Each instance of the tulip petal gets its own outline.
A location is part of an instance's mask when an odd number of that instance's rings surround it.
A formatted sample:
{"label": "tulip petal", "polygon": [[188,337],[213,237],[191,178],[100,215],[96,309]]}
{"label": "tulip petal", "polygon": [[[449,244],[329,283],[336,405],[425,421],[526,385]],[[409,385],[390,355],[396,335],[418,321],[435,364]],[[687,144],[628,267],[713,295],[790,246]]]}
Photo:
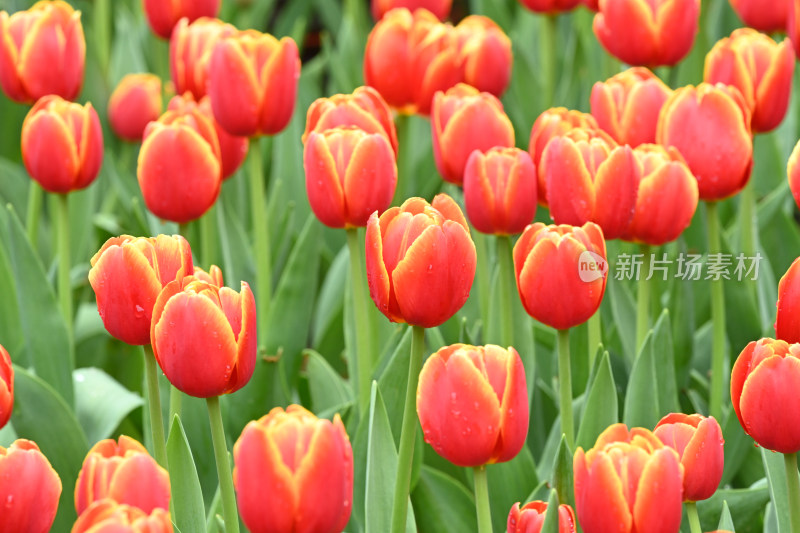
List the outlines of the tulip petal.
{"label": "tulip petal", "polygon": [[796,258],[780,280],[778,290],[777,312],[775,325],[776,337],[790,343],[800,343],[800,258]]}
{"label": "tulip petal", "polygon": [[255,135],[259,131],[260,107],[261,95],[258,81],[251,65],[240,44],[230,37],[217,43],[212,53],[209,68],[208,90],[211,100],[214,117],[221,126],[232,135],[245,136]]}
{"label": "tulip petal", "polygon": [[609,154],[608,158],[599,165],[594,180],[594,206],[591,220],[600,226],[606,239],[615,239],[625,234],[634,215],[637,200],[640,175],[640,170],[629,146],[617,147]]}
{"label": "tulip petal", "polygon": [[595,197],[592,177],[577,146],[572,140],[560,137],[551,140],[546,147],[542,156],[541,169],[545,176],[547,196],[547,201],[553,220],[558,224],[569,224],[579,226],[590,220],[595,207]]}
{"label": "tulip petal", "polygon": [[107,496],[122,504],[130,505],[139,508],[149,515],[155,508],[169,509],[170,491],[170,483],[168,474],[163,468],[159,467],[153,458],[145,453],[136,453],[126,458],[121,462],[111,478]]}
{"label": "tulip petal", "polygon": [[345,197],[342,182],[345,176],[339,176],[337,166],[324,135],[313,132],[309,136],[304,148],[304,166],[308,199],[314,213],[321,222],[329,227],[338,228],[346,227],[345,211]]}
{"label": "tulip petal", "polygon": [[73,189],[80,169],[79,154],[73,137],[66,122],[59,114],[42,109],[37,113],[35,106],[23,124],[21,145],[24,164],[30,175],[48,192],[65,193]]}
{"label": "tulip petal", "polygon": [[682,471],[675,451],[670,448],[662,448],[653,452],[642,473],[638,483],[633,510],[634,522],[636,531],[652,533],[673,533],[680,529],[682,506]]}
{"label": "tulip petal", "polygon": [[398,315],[395,309],[390,307],[390,284],[389,275],[383,259],[383,242],[381,234],[380,221],[377,211],[371,215],[367,225],[366,234],[366,248],[365,255],[367,279],[370,295],[375,304],[381,312],[394,322],[402,321],[402,317]]}
{"label": "tulip petal", "polygon": [[[529,414],[528,393],[524,367],[518,353],[509,346],[507,359],[504,366],[507,373],[505,380],[500,410],[501,416],[501,433],[498,439],[496,462],[503,462],[513,459],[520,451],[524,445],[527,437],[529,424]],[[504,353],[504,351],[491,349],[487,345],[487,370],[491,379],[492,373],[489,362],[491,355],[497,352]]]}
{"label": "tulip petal", "polygon": [[[220,289],[221,302],[236,335],[237,343],[237,356],[236,365],[231,380],[229,392],[234,392],[238,390],[249,382],[255,370],[258,349],[257,338],[257,314],[254,296],[247,282],[241,282],[241,290],[239,294],[225,288]],[[233,299],[231,295],[237,295],[236,302],[242,306],[234,312],[230,303]],[[241,320],[241,329],[235,329],[237,326],[232,318],[235,316]]]}
{"label": "tulip petal", "polygon": [[59,477],[35,443],[22,439],[15,441],[7,450],[0,446],[0,479],[13,480],[24,480],[24,483],[0,483],[0,501],[4,502],[3,511],[0,515],[0,531],[20,531],[20,523],[25,525],[24,531],[37,532],[49,531],[56,514],[58,503],[62,490],[62,485]]}
{"label": "tulip petal", "polygon": [[381,212],[388,208],[394,195],[397,181],[397,169],[392,149],[385,137],[379,134],[372,134],[362,139],[355,147],[346,170],[344,178],[344,186],[347,218],[347,222],[351,225],[360,227],[365,225],[371,213],[377,210]]}
{"label": "tulip petal", "polygon": [[261,78],[261,84],[263,91],[261,103],[260,132],[269,135],[282,131],[290,121],[294,110],[297,91],[297,86],[300,74],[300,65],[299,54],[296,43],[290,37],[284,37],[265,66]]}
{"label": "tulip petal", "polygon": [[585,533],[628,533],[632,531],[633,517],[623,493],[623,487],[617,472],[609,456],[604,453],[596,454],[591,464],[587,466],[583,450],[579,449],[576,453],[574,460],[575,492],[576,508],[580,525]]}
{"label": "tulip petal", "polygon": [[683,499],[695,501],[708,499],[716,492],[722,476],[724,467],[723,436],[719,424],[711,417],[700,422],[694,435],[687,444],[681,455],[681,463],[684,467],[684,490]]}

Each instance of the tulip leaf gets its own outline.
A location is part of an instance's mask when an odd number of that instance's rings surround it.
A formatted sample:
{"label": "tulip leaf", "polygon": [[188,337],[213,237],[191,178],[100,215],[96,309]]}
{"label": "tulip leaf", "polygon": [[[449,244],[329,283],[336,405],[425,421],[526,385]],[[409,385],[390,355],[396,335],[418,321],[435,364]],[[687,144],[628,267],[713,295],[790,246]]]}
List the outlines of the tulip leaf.
{"label": "tulip leaf", "polygon": [[653,327],[653,339],[651,346],[655,374],[657,379],[659,418],[667,414],[680,411],[678,399],[674,359],[674,350],[673,346],[669,311],[664,309]]}
{"label": "tulip leaf", "polygon": [[313,411],[318,413],[340,409],[353,401],[353,394],[349,385],[329,364],[320,354],[312,350],[307,350],[305,373],[308,380],[312,403]]}
{"label": "tulip leaf", "polygon": [[395,442],[399,445],[399,435],[402,424],[403,408],[405,401],[406,387],[408,380],[409,358],[412,328],[407,327],[390,358],[378,381],[381,393],[385,398],[392,434],[396,435]]}
{"label": "tulip leaf", "polygon": [[[761,448],[761,454],[768,481],[770,498],[776,512],[777,523],[778,527],[778,533],[793,533],[790,522],[789,505],[790,505],[787,486],[787,478],[783,454],[774,452]],[[736,506],[731,501],[731,505]]]}
{"label": "tulip leaf", "polygon": [[632,363],[636,354],[636,306],[634,300],[629,291],[628,286],[615,279],[607,282],[607,293],[610,298],[613,317],[626,359]]}
{"label": "tulip leaf", "polygon": [[460,483],[451,477],[423,464],[418,482],[411,496],[417,518],[420,533],[461,533],[469,531],[477,531],[477,521],[474,500],[471,493]]}
{"label": "tulip leaf", "polygon": [[619,421],[617,391],[611,368],[608,351],[605,351],[600,358],[597,370],[589,386],[580,422],[576,441],[576,445],[587,449],[593,446],[598,436],[609,426]]}
{"label": "tulip leaf", "polygon": [[193,456],[179,416],[176,415],[173,420],[166,444],[171,488],[172,492],[172,518],[177,527],[184,531],[202,532],[206,530],[205,509],[203,497]]}
{"label": "tulip leaf", "polygon": [[754,522],[759,523],[765,506],[769,501],[769,490],[765,484],[758,484],[746,489],[720,489],[709,499],[697,502],[699,517],[704,531],[714,530],[719,522],[723,510],[723,506],[727,503],[733,522],[740,525],[741,530],[748,529],[742,526]]}
{"label": "tulip leaf", "polygon": [[753,448],[752,439],[745,433],[737,416],[733,409],[728,409],[724,422],[721,426],[723,430],[724,446],[724,468],[720,486],[724,486],[730,483],[739,470]]}
{"label": "tulip leaf", "polygon": [[624,407],[624,422],[629,427],[639,426],[652,429],[660,419],[660,411],[658,403],[658,379],[655,372],[654,351],[653,347],[655,335],[652,329],[647,335],[640,351],[633,365],[626,392]]}
{"label": "tulip leaf", "polygon": [[723,501],[723,505],[719,523],[717,529],[722,530],[726,530],[735,533],[735,529],[732,517],[728,506],[727,501]]}
{"label": "tulip leaf", "polygon": [[550,477],[552,485],[558,493],[560,502],[574,506],[573,479],[573,453],[566,442],[566,438],[563,434],[554,460],[552,473]]}
{"label": "tulip leaf", "polygon": [[83,368],[73,371],[73,379],[75,386],[76,415],[90,443],[95,443],[110,436],[114,430],[130,412],[144,404],[143,400],[139,395],[129,391],[105,372],[97,368]]}
{"label": "tulip leaf", "polygon": [[495,531],[500,531],[506,523],[509,510],[514,503],[520,501],[520,498],[532,491],[538,483],[535,463],[531,451],[526,445],[512,460],[486,466],[487,472],[493,527]]}
{"label": "tulip leaf", "polygon": [[561,502],[555,489],[552,489],[548,501],[547,509],[540,533],[559,533],[559,518],[558,509]]}
{"label": "tulip leaf", "polygon": [[328,269],[319,292],[312,325],[312,331],[311,344],[314,349],[324,354],[329,350],[338,354],[344,349],[343,326],[342,320],[343,314],[343,306],[346,282],[348,278],[349,256],[347,250],[344,246],[335,257]]}

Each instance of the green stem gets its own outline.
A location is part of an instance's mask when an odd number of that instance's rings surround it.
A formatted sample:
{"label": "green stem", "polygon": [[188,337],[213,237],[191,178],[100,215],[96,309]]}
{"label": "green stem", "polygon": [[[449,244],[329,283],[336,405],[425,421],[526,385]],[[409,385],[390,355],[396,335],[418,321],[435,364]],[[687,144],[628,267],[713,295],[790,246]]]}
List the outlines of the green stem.
{"label": "green stem", "polygon": [[514,268],[512,262],[512,257],[510,237],[506,235],[497,236],[496,242],[497,246],[496,253],[498,258],[500,286],[500,310],[501,332],[501,342],[504,349],[514,345],[513,332],[512,297],[512,290],[514,275]]}
{"label": "green stem", "polygon": [[68,198],[68,194],[58,194],[56,197],[56,208],[57,214],[56,218],[58,246],[59,267],[58,274],[58,289],[60,305],[65,321],[70,341],[72,338],[73,322],[72,299],[70,277],[70,226],[69,221]]}
{"label": "green stem", "polygon": [[602,342],[601,325],[601,314],[599,308],[589,319],[587,323],[588,333],[589,364],[589,368],[593,368],[598,347]]}
{"label": "green stem", "polygon": [[43,189],[39,186],[37,182],[31,179],[30,181],[28,201],[26,217],[26,227],[28,239],[33,249],[37,251],[38,229],[41,215],[43,199]]}
{"label": "green stem", "polygon": [[690,501],[685,502],[685,507],[690,527],[690,533],[703,533],[700,522],[697,507],[696,502]]}
{"label": "green stem", "polygon": [[149,411],[151,435],[156,459],[161,466],[167,468],[167,459],[165,443],[165,436],[161,406],[158,379],[158,365],[155,359],[151,345],[143,345],[147,390],[147,400]]}
{"label": "green stem", "polygon": [[362,415],[366,415],[369,404],[370,394],[370,385],[372,370],[372,348],[371,331],[369,325],[367,294],[365,290],[366,282],[365,268],[361,252],[363,245],[359,238],[358,228],[347,228],[347,241],[350,257],[350,272],[353,297],[354,322],[356,338],[356,355],[358,378],[358,406]]}
{"label": "green stem", "polygon": [[[722,420],[723,387],[725,351],[725,306],[723,286],[721,280],[711,280],[711,311],[713,327],[713,335],[710,395],[709,404],[709,413],[718,420]],[[713,202],[706,202],[709,245],[709,254],[721,253],[720,227],[717,210],[717,204]]]}
{"label": "green stem", "polygon": [[788,454],[784,454],[784,458],[787,478],[788,498],[788,504],[790,516],[791,530],[794,533],[800,532],[800,477],[798,477],[798,468],[797,453],[792,453]]}
{"label": "green stem", "polygon": [[757,220],[755,216],[755,206],[754,185],[752,179],[745,187],[740,194],[740,202],[741,244],[741,251],[745,257],[753,257],[755,254],[755,240],[754,236],[757,225]]}
{"label": "green stem", "polygon": [[190,240],[189,237],[189,232],[190,228],[188,223],[180,223],[178,226],[178,233],[188,241]]}
{"label": "green stem", "polygon": [[216,240],[214,234],[214,221],[216,218],[216,202],[199,220],[201,246],[203,261],[205,268],[209,268],[216,260]]}
{"label": "green stem", "polygon": [[558,330],[558,360],[560,405],[562,430],[566,437],[567,443],[570,449],[574,449],[574,434],[572,404],[572,393],[569,342],[569,329]]}
{"label": "green stem", "polygon": [[[259,137],[251,140],[251,147],[249,155],[250,189],[254,247],[256,263],[256,308],[261,317],[266,317],[269,310],[272,296],[272,279],[268,222],[265,201],[265,192],[261,146]],[[260,345],[265,345],[266,320],[259,320],[260,327],[258,336]]]}
{"label": "green stem", "polygon": [[420,326],[412,326],[412,339],[408,379],[401,431],[397,474],[393,500],[391,533],[405,533],[406,525],[408,500],[412,470],[415,439],[417,426],[416,407],[416,395],[420,372],[422,367],[424,347],[424,328]]}
{"label": "green stem", "polygon": [[650,327],[650,303],[652,284],[649,276],[652,259],[652,254],[651,247],[646,244],[641,244],[640,249],[643,256],[643,260],[642,269],[639,273],[638,283],[637,306],[636,339],[636,356],[638,356]]}
{"label": "green stem", "polygon": [[171,385],[170,390],[169,421],[173,420],[176,415],[180,417],[182,413],[182,392],[175,387]]}
{"label": "green stem", "polygon": [[415,188],[417,180],[413,172],[414,162],[414,155],[412,149],[415,143],[412,137],[412,127],[410,115],[401,113],[396,116],[395,121],[398,143],[397,165],[398,169],[398,176],[397,185],[393,199],[392,205],[398,205],[414,194]]}
{"label": "green stem", "polygon": [[490,507],[488,487],[488,482],[486,470],[486,465],[482,465],[474,468],[474,487],[477,517],[478,523],[478,533],[492,533],[492,528]]}
{"label": "green stem", "polygon": [[472,234],[476,250],[477,260],[477,264],[476,275],[478,288],[479,306],[481,315],[484,344],[493,341],[488,336],[490,315],[489,317],[490,296],[491,284],[486,242],[487,237],[483,234],[473,229]]}
{"label": "green stem", "polygon": [[93,14],[94,15],[93,26],[95,42],[94,46],[103,75],[106,76],[108,71],[109,57],[111,47],[110,24],[110,17],[109,0],[95,0]]}
{"label": "green stem", "polygon": [[544,80],[544,84],[542,93],[544,98],[541,108],[543,110],[553,106],[555,91],[555,87],[557,83],[555,61],[559,56],[558,52],[557,34],[558,19],[556,14],[551,14],[543,17],[540,35],[541,35],[540,47],[541,55],[542,75],[541,79]]}
{"label": "green stem", "polygon": [[225,529],[227,533],[239,533],[239,521],[230,465],[218,395],[207,398],[207,404],[211,428],[213,445],[219,480],[219,484],[223,507],[223,515],[225,522]]}

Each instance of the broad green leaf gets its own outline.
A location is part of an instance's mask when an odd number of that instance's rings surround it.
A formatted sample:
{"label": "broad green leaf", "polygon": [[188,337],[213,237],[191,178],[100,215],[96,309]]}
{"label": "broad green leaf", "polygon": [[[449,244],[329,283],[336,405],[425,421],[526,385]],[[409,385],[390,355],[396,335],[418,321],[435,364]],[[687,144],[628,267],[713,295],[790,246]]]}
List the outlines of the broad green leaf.
{"label": "broad green leaf", "polygon": [[657,378],[659,417],[663,417],[667,414],[680,411],[675,373],[674,352],[669,310],[664,309],[655,324],[653,331],[653,340],[651,347],[655,374]]}
{"label": "broad green leaf", "polygon": [[510,461],[486,466],[488,481],[492,518],[494,530],[499,531],[503,529],[506,523],[508,513],[512,505],[534,489],[538,483],[535,462],[528,446],[524,446],[518,455]]}
{"label": "broad green leaf", "polygon": [[403,408],[405,400],[406,386],[408,382],[409,362],[409,356],[411,344],[412,328],[407,327],[390,358],[378,381],[381,393],[385,398],[387,413],[393,435],[397,435],[395,439],[396,444],[399,443],[399,435],[402,425]]}
{"label": "broad green leaf", "polygon": [[74,371],[73,376],[75,387],[75,412],[89,442],[94,443],[111,436],[114,430],[128,414],[138,407],[143,405],[144,401],[138,394],[132,393],[103,371],[97,368],[82,368]]}
{"label": "broad green leaf", "polygon": [[724,469],[721,481],[719,486],[724,486],[730,483],[739,470],[743,462],[748,457],[748,453],[753,447],[753,441],[743,430],[734,410],[730,408],[727,413],[727,417],[722,425],[724,442]]}
{"label": "broad green leaf", "polygon": [[[768,481],[770,499],[775,508],[778,528],[778,533],[793,533],[790,522],[789,507],[789,501],[787,483],[787,475],[785,467],[783,454],[774,452],[761,448],[761,454]],[[735,509],[735,504],[730,501],[730,505]]]}
{"label": "broad green leaf", "polygon": [[343,380],[320,354],[309,349],[306,353],[305,373],[309,383],[309,388],[311,393],[313,412],[320,413],[324,411],[335,410],[353,401],[353,393],[348,383]]}
{"label": "broad green leaf", "polygon": [[12,424],[8,423],[0,429],[0,446],[7,448],[18,438]]}
{"label": "broad green leaf", "polygon": [[728,506],[727,501],[723,501],[722,510],[718,527],[719,530],[726,530],[735,533],[735,529],[732,517]]}
{"label": "broad green leaf", "polygon": [[187,439],[179,416],[176,415],[171,425],[168,439],[166,443],[169,468],[170,482],[172,490],[172,519],[181,530],[199,532],[206,530],[205,509],[203,497],[192,452]]}
{"label": "broad green leaf", "polygon": [[660,418],[660,411],[658,403],[658,379],[655,373],[655,366],[653,348],[654,334],[652,330],[645,338],[644,343],[632,368],[625,397],[624,412],[624,422],[629,427],[639,426],[649,428],[653,428]]}
{"label": "broad green leaf", "polygon": [[609,426],[619,421],[618,404],[616,387],[610,365],[608,352],[604,352],[600,359],[598,370],[589,386],[582,414],[576,439],[576,445],[588,449],[593,446],[598,436]]}
{"label": "broad green leaf", "polygon": [[697,502],[698,510],[703,531],[714,530],[719,523],[723,508],[726,503],[731,512],[733,522],[740,525],[740,531],[745,531],[742,525],[753,521],[758,522],[759,516],[763,513],[764,507],[769,500],[769,489],[764,485],[758,487],[754,486],[746,489],[719,489],[710,499]]}
{"label": "broad green leaf", "polygon": [[615,279],[610,279],[607,284],[607,294],[610,298],[612,311],[614,319],[626,358],[631,363],[633,362],[636,354],[636,335],[635,331],[636,317],[636,306],[627,286],[620,281]]}
{"label": "broad green leaf", "polygon": [[474,499],[468,490],[454,479],[427,466],[423,466],[418,482],[411,496],[420,533],[460,533],[477,531],[477,522]]}
{"label": "broad green leaf", "polygon": [[573,475],[573,453],[566,442],[566,437],[562,436],[557,453],[554,460],[552,473],[550,477],[552,485],[558,493],[559,501],[574,506]]}
{"label": "broad green leaf", "polygon": [[553,512],[546,512],[545,518],[540,533],[559,533],[559,516],[558,509],[561,502],[560,501],[556,490],[551,490],[548,502],[547,510]]}

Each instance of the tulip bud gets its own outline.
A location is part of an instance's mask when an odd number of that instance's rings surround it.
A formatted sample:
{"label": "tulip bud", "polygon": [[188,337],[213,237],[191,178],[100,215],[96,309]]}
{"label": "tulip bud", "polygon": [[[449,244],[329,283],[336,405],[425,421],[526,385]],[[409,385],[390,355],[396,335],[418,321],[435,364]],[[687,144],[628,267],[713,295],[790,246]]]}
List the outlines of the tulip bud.
{"label": "tulip bud", "polygon": [[111,128],[116,135],[125,140],[132,141],[141,141],[145,128],[149,122],[157,120],[162,113],[161,82],[160,78],[152,74],[129,74],[124,76],[111,95],[108,105],[108,115]]}
{"label": "tulip bud", "polygon": [[71,533],[97,533],[104,532],[147,533],[173,533],[173,528],[169,512],[161,508],[155,508],[149,514],[139,508],[119,503],[111,499],[103,499],[95,502],[82,513],[72,528]]}
{"label": "tulip bud", "polygon": [[779,281],[776,321],[774,326],[776,333],[776,338],[791,343],[800,342],[800,279],[797,275],[800,271],[800,257],[793,261],[789,268]]}
{"label": "tulip bud", "polygon": [[537,206],[537,181],[536,170],[528,153],[517,148],[496,148],[491,149],[485,154],[477,150],[473,151],[468,160],[464,175],[464,200],[468,217],[474,228],[483,233],[505,235],[520,233],[535,217]]}
{"label": "tulip bud", "polygon": [[612,531],[623,533],[645,532],[652,533],[679,533],[681,519],[682,469],[676,451],[666,446],[649,430],[642,428],[634,428],[629,431],[624,424],[614,424],[605,430],[598,438],[594,447],[585,452],[580,446],[575,453],[573,462],[576,509],[579,523],[584,533],[605,533]]}
{"label": "tulip bud", "polygon": [[[245,386],[252,376],[255,367],[257,346],[255,300],[248,284],[242,281],[240,293],[226,287],[219,287],[190,276],[168,283],[159,295],[154,307],[151,328],[151,341],[155,358],[169,381],[178,389],[191,396],[205,398],[234,392]],[[197,364],[200,356],[203,364]]]}
{"label": "tulip bud", "polygon": [[164,39],[169,39],[178,21],[184,18],[190,23],[201,17],[216,17],[220,7],[220,0],[142,0],[142,6],[150,26],[156,35]]}
{"label": "tulip bud", "polygon": [[388,12],[396,8],[405,8],[413,12],[418,9],[426,9],[436,16],[439,20],[443,20],[447,19],[450,13],[452,5],[452,0],[371,0],[371,10],[374,20],[379,21]]}
{"label": "tulip bud", "polygon": [[4,347],[0,344],[0,429],[6,425],[10,419],[13,410],[14,398],[14,372],[11,359],[9,354]]}
{"label": "tulip bud", "polygon": [[208,89],[209,64],[214,47],[222,39],[236,33],[236,27],[216,19],[203,17],[191,23],[186,19],[181,19],[175,28],[170,41],[170,68],[172,80],[175,85],[175,91],[177,95],[183,95],[186,91],[191,92],[195,99],[199,100],[206,96]]}
{"label": "tulip bud", "polygon": [[571,10],[580,4],[580,0],[519,0],[520,4],[521,4],[528,9],[536,13],[549,14],[551,15]]}
{"label": "tulip bud", "polygon": [[800,344],[790,344],[786,341],[765,338],[749,343],[738,357],[732,369],[730,391],[733,407],[744,431],[765,449],[788,454],[800,451],[800,409],[797,404],[797,391],[800,386]]}
{"label": "tulip bud", "polygon": [[403,322],[428,328],[440,325],[454,315],[466,302],[474,279],[477,257],[466,220],[456,202],[445,194],[438,194],[430,205],[422,198],[409,198],[399,207],[391,207],[379,217],[377,212],[372,214],[368,222],[366,234],[366,270],[371,297],[380,311],[392,322]]}
{"label": "tulip bud", "polygon": [[264,533],[280,531],[308,531],[337,533],[342,531],[350,519],[353,497],[353,456],[350,441],[338,414],[332,420],[319,419],[299,405],[290,405],[285,411],[279,407],[274,408],[259,420],[250,422],[243,430],[233,449],[234,466],[233,479],[236,490],[239,510],[244,523],[252,533]]}
{"label": "tulip bud", "polygon": [[528,401],[525,371],[518,353],[512,348],[504,349],[496,345],[478,346],[456,344],[442,348],[427,359],[420,374],[416,398],[417,410],[425,439],[440,456],[457,465],[471,467],[509,461],[518,454],[525,442],[529,425]]}
{"label": "tulip bud", "polygon": [[487,151],[493,147],[514,147],[514,132],[512,123],[503,110],[502,103],[494,96],[465,84],[459,84],[444,93],[438,91],[434,97],[431,115],[431,120],[434,154],[437,168],[444,180],[458,185],[462,185],[464,170],[468,158],[474,150]]}
{"label": "tulip bud", "polygon": [[0,446],[0,502],[3,502],[3,511],[0,515],[0,532],[48,533],[56,515],[59,499],[62,489],[61,481],[58,475],[33,441],[18,439],[7,448]]}
{"label": "tulip bud", "polygon": [[96,179],[102,163],[103,155],[103,144],[102,131],[97,113],[89,102],[84,106],[66,101],[59,96],[51,95],[39,99],[26,116],[22,128],[21,148],[24,165],[32,178],[48,192],[57,193],[65,193],[86,188]]}
{"label": "tulip bud", "polygon": [[604,48],[611,54],[629,65],[654,67],[661,66],[673,66],[686,56],[691,49],[698,29],[700,6],[700,0],[606,0],[599,3],[599,11],[595,16],[593,26],[594,33]]}
{"label": "tulip bud", "polygon": [[790,98],[795,62],[795,58],[789,40],[785,38],[779,45],[769,37],[750,28],[741,28],[734,31],[730,37],[718,41],[706,56],[704,78],[707,83],[720,83],[736,87],[741,93],[751,113],[751,128],[756,134],[770,131],[779,125],[786,113]]}
{"label": "tulip bud", "polygon": [[385,136],[379,133],[369,134],[355,127],[338,127],[321,133],[311,132],[305,145],[304,154],[304,165],[309,202],[314,213],[323,224],[335,228],[366,226],[369,216],[376,211],[384,211],[391,203],[397,183],[397,169],[394,153]]}
{"label": "tulip bud", "polygon": [[463,82],[483,92],[488,92],[499,98],[506,89],[510,80],[513,60],[512,53],[511,41],[498,25],[488,17],[477,15],[472,15],[464,18],[454,29],[453,36],[457,43],[459,54],[463,59]]}
{"label": "tulip bud", "polygon": [[588,320],[599,307],[605,290],[607,273],[606,248],[602,231],[598,225],[588,222],[581,227],[546,225],[539,223],[529,225],[515,245],[513,251],[513,257],[517,286],[523,306],[532,317],[542,323],[557,329],[565,329],[576,326]]}
{"label": "tulip bud", "polygon": [[215,118],[225,130],[234,135],[250,137],[261,134],[271,135],[279,132],[287,126],[292,116],[295,105],[300,68],[299,52],[296,44],[290,37],[284,37],[280,41],[271,35],[252,30],[239,32],[223,39],[213,49],[208,73],[208,89]]}
{"label": "tulip bud", "polygon": [[[508,517],[507,526],[507,533],[540,533],[546,517],[548,503],[543,501],[532,501],[524,505],[520,510],[519,502],[515,503],[511,509]],[[562,504],[558,506],[558,533],[576,533],[576,521],[573,509],[568,505]]]}
{"label": "tulip bud", "polygon": [[800,207],[800,141],[798,141],[789,157],[787,164],[787,173],[788,183],[796,204]]}
{"label": "tulip bud", "polygon": [[730,5],[745,25],[765,33],[784,32],[786,29],[789,14],[793,0],[784,0],[773,2],[764,2],[760,0],[729,0]]}
{"label": "tulip bud", "polygon": [[26,11],[19,11],[10,16],[4,11],[0,11],[0,87],[10,99],[22,103],[32,103],[47,95],[57,95],[67,100],[74,100],[80,92],[83,83],[85,60],[85,40],[79,12],[74,10],[67,2],[57,1],[39,1]]}

